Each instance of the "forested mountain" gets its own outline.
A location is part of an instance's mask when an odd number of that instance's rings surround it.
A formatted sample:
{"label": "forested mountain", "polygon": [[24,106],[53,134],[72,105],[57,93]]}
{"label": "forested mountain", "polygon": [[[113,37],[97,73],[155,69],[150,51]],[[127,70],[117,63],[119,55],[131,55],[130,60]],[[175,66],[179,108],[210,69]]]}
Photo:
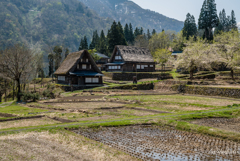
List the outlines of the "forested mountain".
{"label": "forested mountain", "polygon": [[90,8],[97,12],[100,16],[104,17],[108,17],[112,18],[117,21],[120,21],[123,25],[127,23],[132,23],[133,27],[143,27],[145,30],[150,29],[151,31],[156,28],[157,32],[162,32],[162,29],[167,30],[173,30],[178,32],[179,31],[183,28],[183,22],[170,18],[167,17],[161,14],[148,10],[143,9],[132,1],[124,0],[78,0],[82,2]]}
{"label": "forested mountain", "polygon": [[77,0],[1,0],[0,3],[0,49],[12,44],[19,42],[27,42],[31,44],[39,43],[43,46],[44,44],[53,45],[62,45],[68,47],[73,51],[75,51],[78,49],[81,38],[85,35],[90,39],[94,30],[102,30],[102,29],[106,32],[111,26],[113,19],[107,18],[103,18],[99,17],[96,13]]}

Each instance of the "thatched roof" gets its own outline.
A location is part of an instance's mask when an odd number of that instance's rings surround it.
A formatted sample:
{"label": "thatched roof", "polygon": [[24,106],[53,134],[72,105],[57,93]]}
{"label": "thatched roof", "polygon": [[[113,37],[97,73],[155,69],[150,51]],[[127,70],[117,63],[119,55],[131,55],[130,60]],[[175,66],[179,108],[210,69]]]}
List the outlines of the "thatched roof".
{"label": "thatched roof", "polygon": [[57,75],[64,75],[70,73],[68,72],[73,72],[77,65],[80,61],[80,60],[84,54],[88,54],[89,60],[90,63],[91,61],[92,67],[96,72],[101,73],[101,72],[97,66],[91,55],[89,54],[87,50],[81,50],[81,51],[70,53],[65,59],[57,70],[56,70],[54,74]]}
{"label": "thatched roof", "polygon": [[[150,52],[147,48],[143,48],[131,46],[127,46],[117,45],[116,47],[115,45],[114,53],[117,51],[115,50],[119,51],[120,54],[125,62],[154,62],[153,58]],[[110,61],[112,61],[114,55],[113,53]]]}

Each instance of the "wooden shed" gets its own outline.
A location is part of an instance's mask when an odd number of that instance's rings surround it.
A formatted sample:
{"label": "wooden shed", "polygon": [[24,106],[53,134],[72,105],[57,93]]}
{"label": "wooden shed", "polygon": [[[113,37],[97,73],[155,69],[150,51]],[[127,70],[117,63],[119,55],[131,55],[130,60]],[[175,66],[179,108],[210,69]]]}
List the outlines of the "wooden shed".
{"label": "wooden shed", "polygon": [[83,50],[81,51],[75,52],[68,55],[61,65],[56,71],[54,74],[57,76],[57,82],[60,84],[72,85],[77,86],[102,86],[103,84],[102,78],[103,74],[102,73],[97,66],[91,55],[89,54],[87,50]]}
{"label": "wooden shed", "polygon": [[117,45],[115,48],[108,64],[106,64],[106,71],[109,72],[154,72],[155,70],[155,63],[151,54],[149,50],[145,48],[136,47],[132,46],[128,46]]}

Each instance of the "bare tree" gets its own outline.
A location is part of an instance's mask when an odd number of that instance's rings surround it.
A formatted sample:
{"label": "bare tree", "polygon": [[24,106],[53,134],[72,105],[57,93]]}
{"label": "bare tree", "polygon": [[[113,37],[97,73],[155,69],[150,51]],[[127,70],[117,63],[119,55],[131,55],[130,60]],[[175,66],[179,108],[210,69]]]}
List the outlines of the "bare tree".
{"label": "bare tree", "polygon": [[17,85],[17,101],[20,101],[21,85],[21,81],[24,77],[28,78],[31,72],[35,72],[34,70],[34,66],[36,62],[35,57],[36,59],[36,56],[32,50],[23,45],[18,44],[4,50],[2,53],[0,61],[0,67],[1,65],[0,71],[3,75],[16,81]]}

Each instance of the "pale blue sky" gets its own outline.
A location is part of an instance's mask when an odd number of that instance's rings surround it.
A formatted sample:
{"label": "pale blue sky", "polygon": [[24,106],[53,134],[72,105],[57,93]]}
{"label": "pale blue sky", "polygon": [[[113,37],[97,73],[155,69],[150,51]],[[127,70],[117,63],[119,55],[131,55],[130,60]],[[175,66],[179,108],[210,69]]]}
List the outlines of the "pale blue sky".
{"label": "pale blue sky", "polygon": [[[194,15],[196,22],[197,23],[202,5],[204,0],[130,0],[136,3],[140,6],[145,9],[149,9],[153,11],[155,11],[164,15],[168,17],[183,21],[185,20],[187,13]],[[217,10],[218,14],[224,8],[228,16],[229,15],[230,15],[232,10],[234,10],[236,18],[237,18],[237,22],[240,22],[240,0],[215,0],[215,1],[217,5]]]}

